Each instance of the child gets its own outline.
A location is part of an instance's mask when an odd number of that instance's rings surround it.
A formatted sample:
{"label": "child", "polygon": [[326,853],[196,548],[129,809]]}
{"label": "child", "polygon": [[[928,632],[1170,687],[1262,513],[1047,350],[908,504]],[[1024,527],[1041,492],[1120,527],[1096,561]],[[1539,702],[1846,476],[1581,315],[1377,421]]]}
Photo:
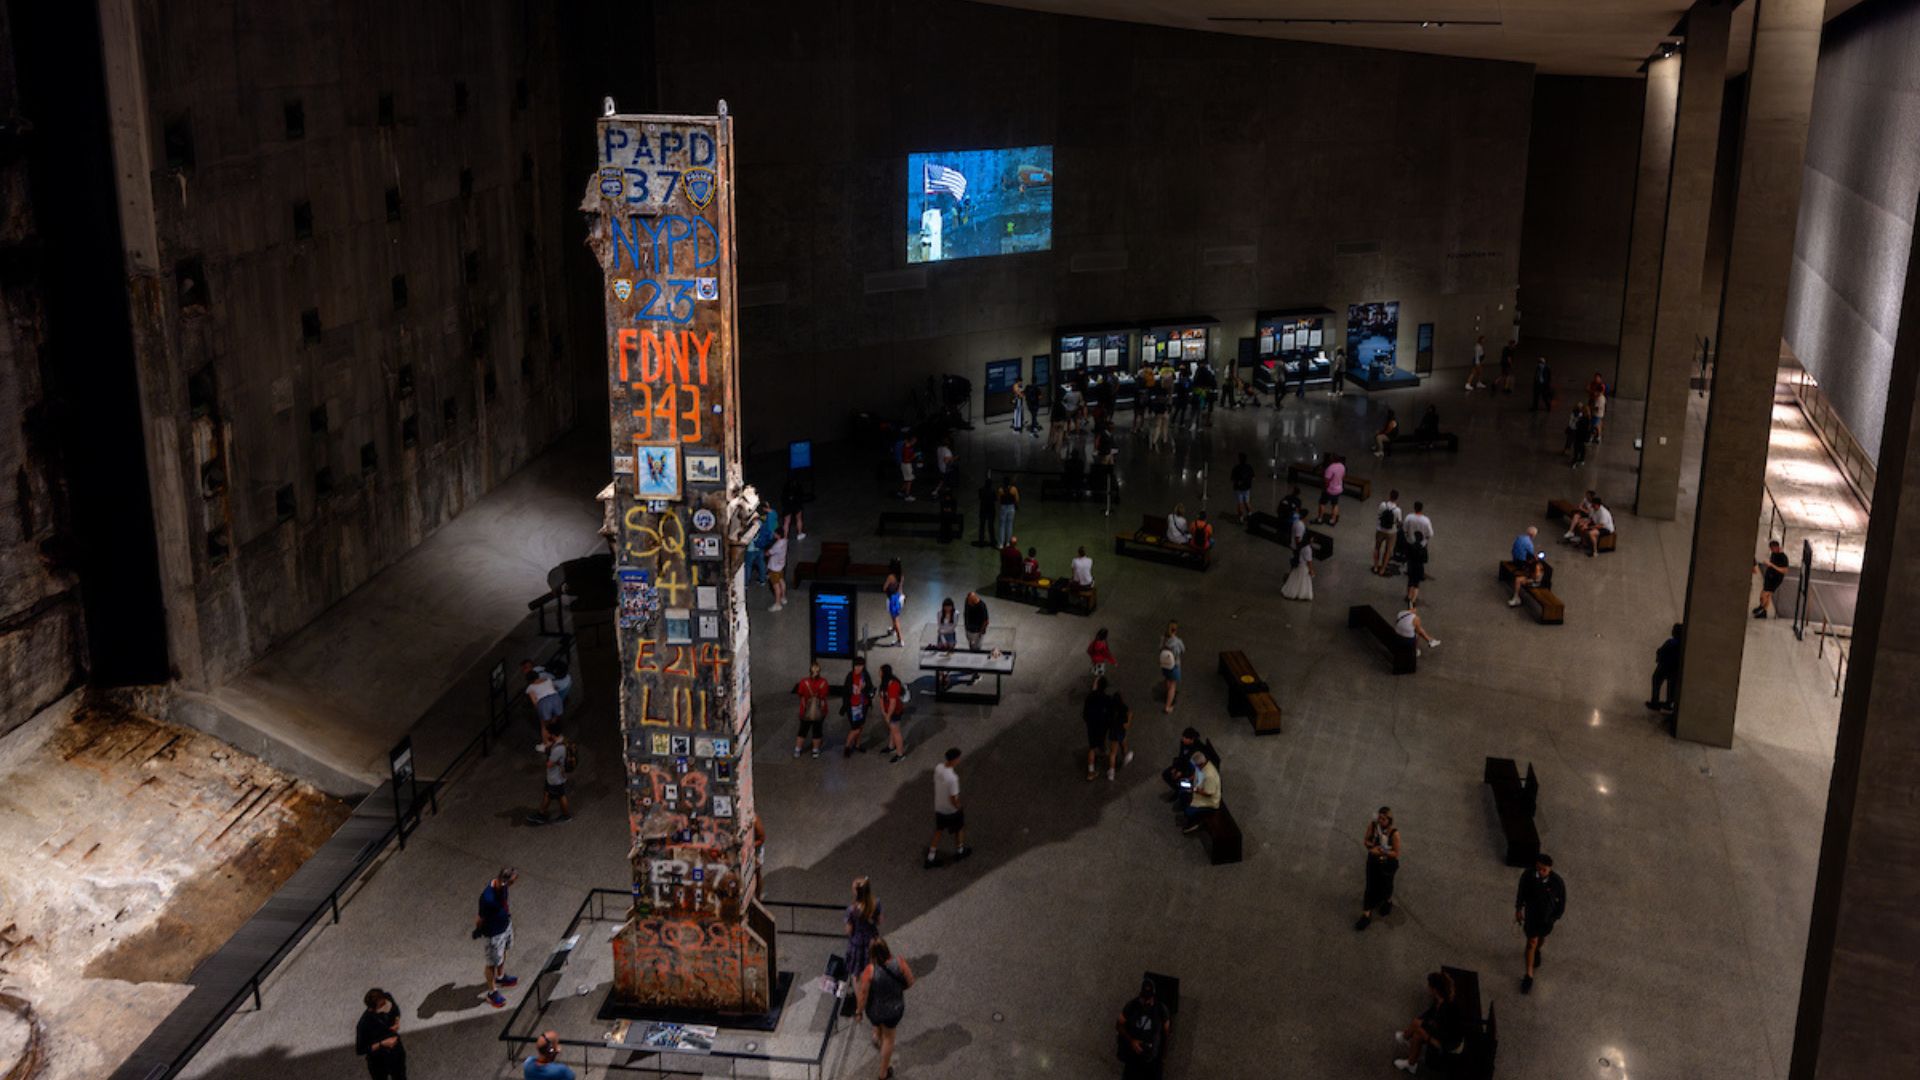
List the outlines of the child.
{"label": "child", "polygon": [[1024,580],[1035,581],[1041,577],[1036,547],[1028,547],[1022,566],[1022,573]]}
{"label": "child", "polygon": [[1100,628],[1087,650],[1091,663],[1091,673],[1094,680],[1095,689],[1098,689],[1101,679],[1116,662],[1109,645],[1107,628]]}

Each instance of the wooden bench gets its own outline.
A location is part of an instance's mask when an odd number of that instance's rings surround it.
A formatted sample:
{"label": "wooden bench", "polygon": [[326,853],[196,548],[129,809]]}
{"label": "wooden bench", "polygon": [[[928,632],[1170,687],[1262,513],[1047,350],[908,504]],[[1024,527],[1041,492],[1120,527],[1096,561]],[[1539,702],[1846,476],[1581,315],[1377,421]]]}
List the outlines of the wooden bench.
{"label": "wooden bench", "polygon": [[1212,813],[1201,816],[1199,833],[1212,865],[1224,865],[1241,862],[1243,857],[1243,835],[1228,806],[1223,800],[1219,808]]}
{"label": "wooden bench", "polygon": [[[1309,462],[1293,462],[1288,465],[1287,473],[1289,482],[1320,488],[1324,488],[1323,464],[1319,465]],[[1343,494],[1354,499],[1364,501],[1370,498],[1370,480],[1349,474],[1343,480]]]}
{"label": "wooden bench", "polygon": [[1459,448],[1459,438],[1457,434],[1443,432],[1434,435],[1424,436],[1417,434],[1393,438],[1388,441],[1387,448],[1389,453],[1404,451],[1426,451],[1443,450],[1449,452],[1457,452]]}
{"label": "wooden bench", "polygon": [[[1287,524],[1275,514],[1256,511],[1248,515],[1247,530],[1252,535],[1290,547],[1291,541]],[[1316,560],[1323,561],[1332,557],[1334,548],[1333,538],[1310,528],[1306,530],[1306,540],[1312,548]]]}
{"label": "wooden bench", "polygon": [[[1521,571],[1521,565],[1510,560],[1502,560],[1499,564],[1498,579],[1502,584],[1511,586],[1515,578]],[[1542,587],[1551,588],[1553,582],[1554,568],[1552,562],[1547,562],[1542,577]]]}
{"label": "wooden bench", "polygon": [[1365,629],[1380,644],[1387,649],[1393,674],[1409,674],[1417,671],[1417,650],[1414,639],[1405,638],[1399,635],[1392,624],[1370,605],[1354,605],[1349,608],[1348,628]]}
{"label": "wooden bench", "polygon": [[[1577,503],[1562,499],[1550,499],[1547,505],[1546,515],[1549,521],[1570,521],[1578,507]],[[1616,550],[1618,535],[1617,530],[1598,538],[1595,547],[1598,553],[1609,553]],[[1580,546],[1585,546],[1583,541]]]}
{"label": "wooden bench", "polygon": [[[1522,602],[1540,625],[1560,625],[1564,623],[1564,604],[1544,582],[1540,585],[1521,588],[1519,595]],[[1498,574],[1510,587],[1512,575],[1508,568],[1514,565],[1503,560]],[[1551,575],[1552,569],[1550,563],[1546,574]]]}
{"label": "wooden bench", "polygon": [[1204,571],[1211,567],[1211,548],[1198,548],[1188,544],[1175,544],[1167,542],[1165,532],[1166,520],[1165,515],[1143,515],[1139,529],[1132,533],[1114,533],[1114,554],[1166,561]]}
{"label": "wooden bench", "polygon": [[1513,759],[1486,757],[1482,781],[1491,787],[1497,816],[1505,839],[1505,864],[1511,867],[1530,868],[1539,854],[1540,840],[1534,821],[1539,785],[1533,768],[1530,763],[1523,779]]}
{"label": "wooden bench", "polygon": [[1069,578],[1047,578],[1029,579],[1022,577],[1001,576],[996,579],[996,595],[1000,598],[1031,603],[1048,610],[1070,612],[1082,615],[1092,615],[1097,608],[1097,585],[1084,588],[1074,586]]}
{"label": "wooden bench", "polygon": [[797,563],[794,568],[793,582],[796,586],[806,580],[856,582],[861,579],[870,579],[877,582],[884,581],[890,571],[887,564],[851,562],[850,546],[847,542],[826,541],[822,543],[818,559]]}
{"label": "wooden bench", "polygon": [[1239,651],[1224,651],[1219,654],[1218,670],[1227,685],[1229,715],[1247,717],[1252,723],[1256,735],[1277,734],[1282,731],[1282,717],[1280,708],[1272,696],[1269,686],[1259,676],[1244,653]]}
{"label": "wooden bench", "polygon": [[961,512],[943,512],[936,510],[909,511],[905,510],[881,511],[876,529],[876,535],[886,536],[890,528],[906,535],[916,535],[919,526],[933,526],[937,539],[944,544],[964,534],[965,515]]}

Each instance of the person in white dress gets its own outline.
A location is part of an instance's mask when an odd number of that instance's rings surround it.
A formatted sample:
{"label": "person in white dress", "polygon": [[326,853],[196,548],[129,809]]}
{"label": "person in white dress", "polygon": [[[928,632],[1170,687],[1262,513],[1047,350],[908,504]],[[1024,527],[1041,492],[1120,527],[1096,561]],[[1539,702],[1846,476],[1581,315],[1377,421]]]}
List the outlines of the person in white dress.
{"label": "person in white dress", "polygon": [[1313,600],[1313,549],[1311,543],[1303,542],[1297,546],[1295,564],[1283,585],[1281,593],[1284,598],[1292,600],[1309,601]]}

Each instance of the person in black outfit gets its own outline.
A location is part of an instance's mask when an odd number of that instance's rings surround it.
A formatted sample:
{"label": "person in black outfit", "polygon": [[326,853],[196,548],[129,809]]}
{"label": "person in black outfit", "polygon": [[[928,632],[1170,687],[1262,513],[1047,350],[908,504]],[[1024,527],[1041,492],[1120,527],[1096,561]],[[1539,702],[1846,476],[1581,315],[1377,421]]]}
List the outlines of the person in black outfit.
{"label": "person in black outfit", "polygon": [[1230,475],[1231,487],[1234,495],[1236,519],[1243,522],[1251,510],[1250,501],[1255,478],[1255,471],[1250,462],[1247,453],[1239,453],[1237,463],[1232,467]]}
{"label": "person in black outfit", "polygon": [[1395,1067],[1414,1074],[1430,1047],[1445,1055],[1461,1043],[1465,1034],[1465,1022],[1456,1000],[1456,987],[1451,977],[1443,972],[1431,972],[1426,979],[1430,1001],[1426,1009],[1403,1030],[1395,1034],[1396,1042],[1407,1048],[1404,1057],[1394,1059]]}
{"label": "person in black outfit", "polygon": [[1540,357],[1535,370],[1532,388],[1532,395],[1529,412],[1538,411],[1543,408],[1551,410],[1553,399],[1553,382],[1551,370],[1545,357]]}
{"label": "person in black outfit", "polygon": [[1356,930],[1365,930],[1376,913],[1383,916],[1391,913],[1394,878],[1397,872],[1401,852],[1399,834],[1389,807],[1381,806],[1366,828],[1363,839],[1367,854],[1362,914],[1354,925]]}
{"label": "person in black outfit", "polygon": [[1283,525],[1289,524],[1296,515],[1304,517],[1304,504],[1297,485],[1290,488],[1288,494],[1281,499],[1277,509],[1277,515]]}
{"label": "person in black outfit", "polygon": [[1170,766],[1162,772],[1162,779],[1177,796],[1181,791],[1181,782],[1191,778],[1193,770],[1190,757],[1197,751],[1203,754],[1218,769],[1221,764],[1221,757],[1210,741],[1202,738],[1195,728],[1187,727],[1181,734],[1179,747]]}
{"label": "person in black outfit", "polygon": [[374,988],[367,991],[363,998],[365,1010],[356,1025],[355,1052],[366,1059],[369,1076],[374,1080],[406,1080],[406,1054],[398,1031],[400,1011],[390,995],[382,989]]}
{"label": "person in black outfit", "polygon": [[1402,549],[1407,580],[1405,599],[1410,606],[1417,602],[1420,588],[1424,581],[1429,553],[1424,534],[1419,532],[1404,533]]}
{"label": "person in black outfit", "polygon": [[1774,595],[1785,580],[1785,572],[1790,566],[1789,559],[1784,552],[1780,541],[1769,539],[1769,555],[1764,562],[1756,561],[1753,572],[1762,574],[1762,590],[1758,604],[1752,611],[1753,617],[1759,619],[1768,618],[1772,611]]}
{"label": "person in black outfit", "polygon": [[1030,384],[1026,388],[1026,417],[1029,423],[1029,430],[1034,437],[1038,437],[1042,429],[1037,419],[1041,397],[1038,385]]}
{"label": "person in black outfit", "polygon": [[1421,440],[1437,440],[1441,434],[1440,419],[1435,405],[1428,405],[1415,430],[1415,438]]}
{"label": "person in black outfit", "polygon": [[1564,914],[1566,903],[1566,888],[1563,879],[1552,869],[1553,861],[1549,855],[1542,853],[1536,857],[1535,866],[1522,874],[1517,887],[1515,907],[1515,923],[1522,926],[1525,937],[1525,974],[1521,982],[1521,993],[1530,993],[1534,980],[1534,972],[1540,964],[1544,941]]}
{"label": "person in black outfit", "polygon": [[1651,698],[1645,704],[1650,709],[1671,713],[1677,705],[1677,681],[1682,650],[1683,624],[1674,623],[1670,635],[1656,650],[1656,664],[1652,678]]}
{"label": "person in black outfit", "polygon": [[976,546],[992,546],[991,530],[993,529],[997,511],[998,492],[991,475],[991,471],[987,470],[977,494],[979,519]]}
{"label": "person in black outfit", "polygon": [[1138,996],[1124,1005],[1117,1024],[1117,1053],[1124,1065],[1123,1080],[1158,1080],[1163,1074],[1163,1062],[1167,1036],[1170,1030],[1170,1017],[1167,1008],[1157,1000],[1157,988],[1151,978],[1143,980]]}

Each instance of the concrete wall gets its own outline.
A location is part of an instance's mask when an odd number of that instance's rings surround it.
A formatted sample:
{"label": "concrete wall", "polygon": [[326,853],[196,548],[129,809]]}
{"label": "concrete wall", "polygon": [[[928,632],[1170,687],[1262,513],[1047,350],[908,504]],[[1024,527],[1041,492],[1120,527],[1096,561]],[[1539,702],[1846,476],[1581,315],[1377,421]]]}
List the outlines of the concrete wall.
{"label": "concrete wall", "polygon": [[[72,539],[64,476],[55,438],[56,410],[49,398],[45,346],[45,283],[38,252],[40,241],[28,158],[37,151],[10,122],[0,134],[0,735],[15,728],[77,684],[85,669],[85,623],[70,562]],[[14,74],[14,39],[6,8],[0,8],[0,117],[22,116]]]}
{"label": "concrete wall", "polygon": [[1877,460],[1913,225],[1911,218],[1920,184],[1920,64],[1920,4],[1910,0],[1871,0],[1826,25],[1821,47],[1785,330],[1786,339],[1866,451]]}
{"label": "concrete wall", "polygon": [[[894,411],[937,370],[966,374],[980,393],[985,361],[1048,351],[1054,325],[1200,312],[1222,318],[1214,355],[1230,356],[1257,308],[1321,303],[1343,313],[1351,301],[1400,300],[1402,365],[1410,367],[1417,324],[1436,322],[1439,365],[1466,362],[1478,320],[1493,341],[1506,333],[1517,283],[1532,79],[1528,66],[1277,42],[1033,13],[943,0],[905,5],[872,0],[788,7],[729,2],[659,6],[656,31],[662,110],[707,111],[723,96],[737,117],[743,406],[747,435],[763,451],[800,434],[834,439],[857,408]],[[906,268],[904,223],[905,157],[912,151],[1036,145],[1056,146],[1053,251]],[[582,180],[590,161],[569,161]]]}
{"label": "concrete wall", "polygon": [[1619,339],[1645,80],[1601,77],[1539,76],[1534,86],[1519,277],[1527,336],[1613,346]]}
{"label": "concrete wall", "polygon": [[219,683],[394,560],[557,438],[575,414],[559,241],[579,191],[580,169],[563,167],[559,145],[563,116],[552,3],[373,2],[235,7],[217,0],[109,0],[127,16],[124,38],[104,19],[121,175],[126,239],[174,665],[189,684]]}

